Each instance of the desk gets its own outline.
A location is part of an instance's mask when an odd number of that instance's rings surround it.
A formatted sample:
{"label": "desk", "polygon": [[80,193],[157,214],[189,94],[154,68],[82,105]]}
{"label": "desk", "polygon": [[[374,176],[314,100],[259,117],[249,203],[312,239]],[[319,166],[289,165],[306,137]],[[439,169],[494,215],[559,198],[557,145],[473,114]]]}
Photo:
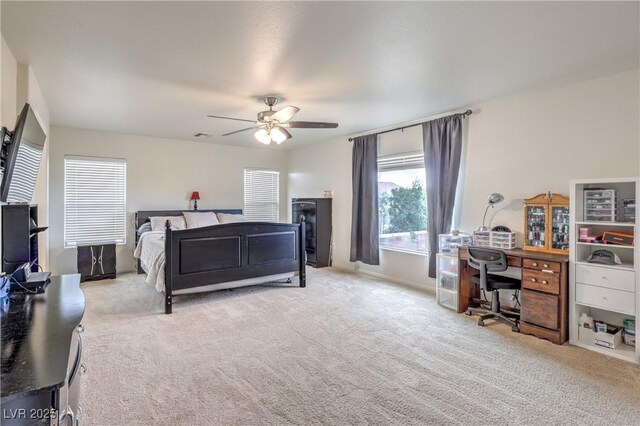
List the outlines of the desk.
{"label": "desk", "polygon": [[[522,289],[520,293],[520,329],[521,333],[533,335],[537,337],[546,339],[556,344],[564,344],[568,339],[568,255],[544,253],[519,249],[503,250],[507,256],[507,261],[509,266],[522,269]],[[461,248],[458,253],[459,259],[459,280],[458,313],[463,313],[471,306],[478,306],[471,300],[480,298],[480,288],[470,281],[471,276],[477,272],[468,263],[468,252],[466,248]]]}

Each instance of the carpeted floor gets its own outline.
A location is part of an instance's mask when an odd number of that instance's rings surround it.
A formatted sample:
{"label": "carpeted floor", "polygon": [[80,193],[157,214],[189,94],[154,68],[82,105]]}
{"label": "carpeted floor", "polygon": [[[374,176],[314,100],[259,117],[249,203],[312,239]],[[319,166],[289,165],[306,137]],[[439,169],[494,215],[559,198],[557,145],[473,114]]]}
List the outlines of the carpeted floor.
{"label": "carpeted floor", "polygon": [[115,280],[83,284],[87,304],[85,317],[84,356],[89,371],[83,378],[81,403],[87,425],[162,425],[357,424],[564,425],[577,424],[640,425],[640,367],[568,345],[560,347],[529,336],[513,334],[506,325],[477,327],[474,320],[437,306],[432,295],[371,278],[324,269],[310,270],[307,287],[265,286],[177,297],[172,315],[164,315],[161,295],[144,283],[142,275],[126,274]]}

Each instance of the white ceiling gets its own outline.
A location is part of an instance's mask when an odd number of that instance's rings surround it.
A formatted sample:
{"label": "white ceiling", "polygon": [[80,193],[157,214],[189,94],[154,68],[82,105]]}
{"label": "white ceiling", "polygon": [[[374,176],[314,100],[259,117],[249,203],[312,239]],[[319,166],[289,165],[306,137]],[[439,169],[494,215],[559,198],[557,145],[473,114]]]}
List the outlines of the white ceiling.
{"label": "white ceiling", "polygon": [[2,34],[19,62],[32,64],[50,108],[52,123],[58,125],[190,140],[196,131],[215,134],[208,142],[260,147],[250,132],[224,138],[220,134],[245,127],[244,123],[206,118],[207,113],[253,119],[263,105],[256,98],[275,93],[302,109],[295,119],[339,122],[338,130],[292,129],[293,139],[282,145],[287,148],[441,113],[516,92],[547,88],[637,68],[640,60],[640,10],[638,2],[465,3],[459,2],[298,2],[214,3],[162,2],[2,2]]}

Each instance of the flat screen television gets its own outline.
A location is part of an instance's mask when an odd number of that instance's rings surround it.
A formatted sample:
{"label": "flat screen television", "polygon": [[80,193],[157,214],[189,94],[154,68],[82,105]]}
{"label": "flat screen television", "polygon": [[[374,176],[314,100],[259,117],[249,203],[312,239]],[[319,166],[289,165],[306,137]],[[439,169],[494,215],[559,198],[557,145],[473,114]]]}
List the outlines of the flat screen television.
{"label": "flat screen television", "polygon": [[8,132],[3,127],[2,138],[2,159],[3,170],[0,191],[0,201],[11,203],[31,203],[46,138],[46,135],[33,110],[28,103],[22,109],[13,132]]}

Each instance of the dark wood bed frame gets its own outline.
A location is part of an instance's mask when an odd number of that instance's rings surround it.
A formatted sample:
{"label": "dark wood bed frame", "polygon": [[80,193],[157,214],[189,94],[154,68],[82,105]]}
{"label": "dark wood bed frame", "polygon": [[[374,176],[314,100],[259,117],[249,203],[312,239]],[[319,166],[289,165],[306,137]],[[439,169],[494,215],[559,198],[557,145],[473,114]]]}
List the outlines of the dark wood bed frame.
{"label": "dark wood bed frame", "polygon": [[[300,287],[306,287],[305,252],[305,227],[298,223],[238,222],[185,230],[171,230],[167,222],[165,233],[165,314],[172,313],[172,292],[176,290],[194,289],[199,287],[298,271]],[[136,230],[152,216],[180,216],[184,210],[162,210],[160,211],[137,211],[135,217]],[[202,212],[241,214],[242,210],[198,210]],[[138,259],[138,274],[144,272]],[[139,239],[136,231],[136,245]]]}

